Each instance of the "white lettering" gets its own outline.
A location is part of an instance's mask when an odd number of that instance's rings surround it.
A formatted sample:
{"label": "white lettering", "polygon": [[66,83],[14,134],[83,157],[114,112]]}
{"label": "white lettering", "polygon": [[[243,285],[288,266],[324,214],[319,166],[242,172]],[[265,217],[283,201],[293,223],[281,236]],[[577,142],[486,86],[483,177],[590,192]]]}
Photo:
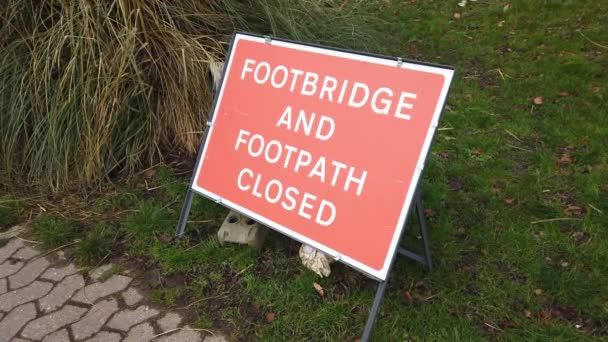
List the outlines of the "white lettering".
{"label": "white lettering", "polygon": [[404,108],[408,109],[412,109],[414,105],[410,103],[406,103],[406,98],[415,99],[417,98],[417,94],[410,93],[406,92],[402,92],[395,113],[395,117],[401,119],[407,120],[411,120],[411,115],[403,113],[402,114],[402,109]]}

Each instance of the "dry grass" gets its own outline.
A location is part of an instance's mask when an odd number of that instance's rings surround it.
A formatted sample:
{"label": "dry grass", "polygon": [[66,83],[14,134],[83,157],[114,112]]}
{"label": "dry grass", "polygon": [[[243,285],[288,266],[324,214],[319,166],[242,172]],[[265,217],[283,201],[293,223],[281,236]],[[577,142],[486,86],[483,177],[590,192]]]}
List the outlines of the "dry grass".
{"label": "dry grass", "polygon": [[195,153],[211,102],[210,64],[222,59],[226,45],[234,29],[254,31],[342,46],[355,46],[370,41],[354,27],[368,27],[357,3],[345,1],[233,0],[135,0],[91,1],[54,0],[50,1],[5,0],[0,6],[0,173],[33,184],[42,184],[58,191],[70,184],[98,185],[100,180],[131,175],[144,166],[161,161],[164,153],[177,149],[191,155]]}

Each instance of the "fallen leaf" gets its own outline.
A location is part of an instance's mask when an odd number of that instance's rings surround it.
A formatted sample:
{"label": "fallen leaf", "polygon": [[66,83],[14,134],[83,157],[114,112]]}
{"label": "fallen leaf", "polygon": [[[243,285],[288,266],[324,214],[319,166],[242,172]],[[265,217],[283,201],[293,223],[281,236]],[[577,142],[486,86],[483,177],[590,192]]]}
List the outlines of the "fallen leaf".
{"label": "fallen leaf", "polygon": [[152,168],[148,168],[150,169],[146,169],[143,173],[144,178],[150,179],[151,178],[156,174],[156,169]]}
{"label": "fallen leaf", "polygon": [[534,104],[539,105],[543,104],[543,98],[541,97],[535,97],[534,100]]}
{"label": "fallen leaf", "polygon": [[563,91],[559,92],[559,95],[563,97],[566,97],[570,95],[571,94],[567,91]]}
{"label": "fallen leaf", "polygon": [[507,198],[504,198],[504,203],[508,205],[510,205],[514,203],[514,199],[509,197],[505,197]]}
{"label": "fallen leaf", "polygon": [[461,18],[461,14],[457,12],[456,11],[453,15],[453,16],[455,19],[459,19]]}
{"label": "fallen leaf", "polygon": [[265,318],[268,323],[272,322],[276,318],[276,314],[275,313],[271,311],[271,312],[266,313]]}
{"label": "fallen leaf", "polygon": [[423,281],[417,281],[414,286],[417,289],[425,289],[426,287],[425,282]]}
{"label": "fallen leaf", "polygon": [[500,327],[504,329],[511,329],[516,327],[516,325],[514,321],[508,319],[500,322]]}
{"label": "fallen leaf", "polygon": [[503,8],[503,12],[504,12],[508,11],[511,7],[511,6],[510,4],[506,4]]}
{"label": "fallen leaf", "polygon": [[323,287],[319,284],[315,282],[314,281],[313,286],[319,295],[322,297],[324,296],[324,291]]}
{"label": "fallen leaf", "polygon": [[413,298],[414,304],[419,305],[423,303],[424,302],[424,298],[419,295],[415,293],[413,296]]}
{"label": "fallen leaf", "polygon": [[534,294],[538,296],[542,295],[544,291],[542,290],[544,289],[538,288],[536,289],[534,289]]}
{"label": "fallen leaf", "polygon": [[572,163],[572,159],[569,153],[568,152],[564,152],[560,157],[558,160],[558,163],[561,164],[568,164]]}
{"label": "fallen leaf", "polygon": [[531,318],[532,314],[529,310],[528,311],[527,309],[523,311],[524,316],[527,318]]}
{"label": "fallen leaf", "polygon": [[462,237],[466,235],[466,229],[463,227],[459,227],[456,232],[456,236]]}
{"label": "fallen leaf", "polygon": [[545,310],[540,311],[538,315],[540,320],[545,324],[547,324],[551,322],[552,318],[551,310],[547,309],[543,309]]}
{"label": "fallen leaf", "polygon": [[408,291],[404,291],[403,296],[404,298],[408,303],[412,303],[413,302],[413,298],[410,292]]}
{"label": "fallen leaf", "polygon": [[587,235],[583,232],[580,231],[572,233],[571,237],[576,243],[580,243],[585,241],[586,239],[587,241]]}
{"label": "fallen leaf", "polygon": [[566,268],[569,266],[569,263],[565,261],[563,261],[560,263],[561,267]]}
{"label": "fallen leaf", "polygon": [[433,217],[437,214],[436,213],[432,208],[428,208],[424,209],[424,216],[427,217]]}
{"label": "fallen leaf", "polygon": [[566,214],[569,216],[581,216],[583,213],[583,208],[579,206],[573,205],[568,205],[564,212]]}
{"label": "fallen leaf", "polygon": [[471,155],[479,156],[483,154],[483,151],[477,150],[472,152],[471,151]]}
{"label": "fallen leaf", "polygon": [[164,233],[159,236],[158,235],[158,240],[162,242],[171,242],[173,240],[173,236],[169,234],[165,233]]}
{"label": "fallen leaf", "polygon": [[503,19],[502,21],[498,22],[497,26],[499,27],[503,27],[503,26],[505,22]]}
{"label": "fallen leaf", "polygon": [[449,155],[450,154],[446,151],[443,151],[439,153],[440,158],[444,159],[448,159]]}

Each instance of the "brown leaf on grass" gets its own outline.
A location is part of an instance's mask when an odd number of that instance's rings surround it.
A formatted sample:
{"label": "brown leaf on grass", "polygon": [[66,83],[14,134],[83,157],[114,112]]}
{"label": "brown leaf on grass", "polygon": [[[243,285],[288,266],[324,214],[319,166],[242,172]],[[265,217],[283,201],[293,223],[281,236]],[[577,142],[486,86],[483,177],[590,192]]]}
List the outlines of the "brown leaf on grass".
{"label": "brown leaf on grass", "polygon": [[514,203],[514,199],[509,197],[505,197],[504,199],[504,203],[508,205],[510,205]]}
{"label": "brown leaf on grass", "polygon": [[482,155],[484,152],[480,150],[476,150],[476,151],[471,152],[471,155],[478,156]]}
{"label": "brown leaf on grass", "polygon": [[584,210],[582,207],[574,205],[568,205],[564,211],[565,214],[569,216],[582,216],[584,212]]}
{"label": "brown leaf on grass", "polygon": [[503,12],[507,12],[511,7],[511,6],[510,4],[506,4],[503,8]]}
{"label": "brown leaf on grass", "polygon": [[501,321],[499,325],[502,329],[511,329],[516,327],[516,323],[512,320],[508,319],[504,319],[506,320]]}
{"label": "brown leaf on grass", "polygon": [[548,324],[552,321],[552,317],[551,310],[549,309],[544,309],[539,312],[538,315],[539,320],[544,324]]}
{"label": "brown leaf on grass", "polygon": [[153,177],[156,173],[157,172],[156,169],[152,168],[148,168],[150,169],[146,169],[143,173],[144,178],[149,179]]}
{"label": "brown leaf on grass", "polygon": [[464,237],[466,234],[466,229],[463,227],[459,227],[456,232],[456,236],[460,237]]}
{"label": "brown leaf on grass", "polygon": [[588,240],[588,237],[586,233],[584,232],[578,231],[571,234],[571,238],[575,243],[579,244],[584,242]]}
{"label": "brown leaf on grass", "polygon": [[437,214],[436,213],[432,208],[428,208],[424,209],[424,216],[427,217],[433,217]]}
{"label": "brown leaf on grass", "polygon": [[601,191],[604,192],[608,193],[608,184],[604,184],[603,186],[602,184]]}
{"label": "brown leaf on grass", "polygon": [[173,236],[169,234],[165,233],[162,234],[158,236],[158,238],[159,241],[167,243],[172,241],[173,240]]}
{"label": "brown leaf on grass", "polygon": [[324,291],[323,287],[319,284],[315,282],[314,281],[313,286],[318,294],[322,297],[324,296]]}
{"label": "brown leaf on grass", "polygon": [[420,305],[424,302],[424,298],[418,294],[414,293],[412,297],[413,297],[414,304],[419,305]]}
{"label": "brown leaf on grass", "polygon": [[535,289],[533,290],[535,291],[533,291],[535,295],[539,296],[543,294],[544,293],[543,289],[539,288]]}
{"label": "brown leaf on grass", "polygon": [[454,19],[459,19],[461,18],[461,14],[457,12],[456,11],[453,15]]}
{"label": "brown leaf on grass", "polygon": [[414,299],[413,298],[410,292],[411,291],[404,291],[403,294],[404,299],[409,303],[412,303]]}
{"label": "brown leaf on grass", "polygon": [[530,311],[526,309],[526,310],[523,311],[523,315],[527,318],[531,318],[532,316],[532,315],[531,311]]}
{"label": "brown leaf on grass", "polygon": [[439,157],[442,159],[448,159],[449,155],[450,154],[446,151],[443,151],[439,153]]}
{"label": "brown leaf on grass", "polygon": [[538,105],[542,105],[543,103],[544,102],[542,97],[538,96],[539,97],[535,97],[533,101],[534,103],[534,104]]}
{"label": "brown leaf on grass", "polygon": [[492,184],[491,191],[494,195],[498,195],[502,193],[502,191],[503,191],[501,187],[495,184],[493,186]]}
{"label": "brown leaf on grass", "polygon": [[566,151],[559,157],[558,162],[560,164],[568,164],[572,163],[572,158],[569,153],[569,152]]}
{"label": "brown leaf on grass", "polygon": [[276,318],[276,314],[273,312],[271,311],[267,313],[266,312],[265,319],[268,323],[272,322]]}
{"label": "brown leaf on grass", "polygon": [[559,92],[559,95],[563,97],[571,96],[569,95],[571,94],[567,91],[563,91]]}

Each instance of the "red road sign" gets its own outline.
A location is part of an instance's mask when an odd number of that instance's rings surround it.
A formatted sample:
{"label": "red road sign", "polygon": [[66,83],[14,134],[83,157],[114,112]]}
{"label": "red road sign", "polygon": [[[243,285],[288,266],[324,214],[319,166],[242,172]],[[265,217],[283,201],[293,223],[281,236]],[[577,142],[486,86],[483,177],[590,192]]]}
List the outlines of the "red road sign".
{"label": "red road sign", "polygon": [[236,33],[234,38],[193,184],[192,189],[287,235],[317,248],[373,277],[384,280],[394,254],[453,75],[452,68],[421,64],[372,56]]}

